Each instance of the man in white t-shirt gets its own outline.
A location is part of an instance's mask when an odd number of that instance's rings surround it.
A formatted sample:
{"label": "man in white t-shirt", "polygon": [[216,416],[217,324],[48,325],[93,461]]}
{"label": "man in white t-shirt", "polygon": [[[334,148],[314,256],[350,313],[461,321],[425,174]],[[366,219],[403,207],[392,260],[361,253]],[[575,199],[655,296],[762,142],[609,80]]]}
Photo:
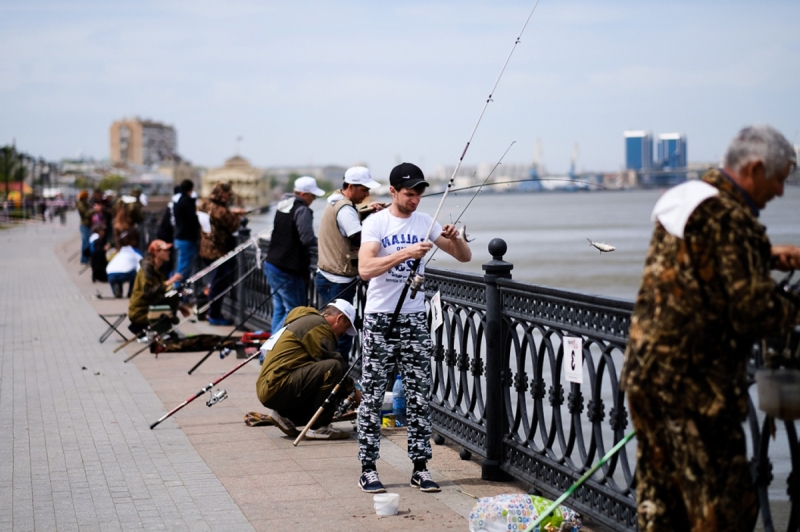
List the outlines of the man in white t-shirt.
{"label": "man in white t-shirt", "polygon": [[[362,491],[373,493],[386,491],[377,474],[375,465],[379,455],[381,417],[380,412],[388,377],[397,366],[404,383],[407,417],[408,456],[415,463],[410,485],[426,492],[440,491],[427,469],[426,464],[431,457],[430,436],[431,432],[429,404],[431,340],[429,335],[422,294],[404,300],[393,331],[387,330],[414,262],[424,257],[435,245],[461,262],[471,261],[471,251],[453,225],[442,226],[428,215],[416,212],[422,194],[428,185],[421,170],[413,164],[403,162],[390,172],[390,192],[393,200],[390,207],[364,220],[359,255],[359,273],[362,279],[369,281],[364,321],[362,384],[363,397],[358,416],[359,446],[359,459],[362,463],[362,473],[358,483]],[[420,263],[418,274],[424,273],[424,265]]]}
{"label": "man in white t-shirt", "polygon": [[[362,226],[357,206],[365,201],[371,190],[380,186],[378,182],[372,179],[369,169],[363,166],[356,166],[348,169],[345,173],[342,188],[328,198],[328,205],[323,214],[319,230],[317,271],[315,281],[318,297],[318,306],[322,307],[337,298],[345,300],[352,304],[356,293],[358,276],[358,251],[360,247]],[[337,349],[344,361],[345,365],[349,365],[349,354],[352,344],[352,336],[343,335],[339,337]],[[369,206],[378,211],[384,207],[379,203],[373,203]]]}

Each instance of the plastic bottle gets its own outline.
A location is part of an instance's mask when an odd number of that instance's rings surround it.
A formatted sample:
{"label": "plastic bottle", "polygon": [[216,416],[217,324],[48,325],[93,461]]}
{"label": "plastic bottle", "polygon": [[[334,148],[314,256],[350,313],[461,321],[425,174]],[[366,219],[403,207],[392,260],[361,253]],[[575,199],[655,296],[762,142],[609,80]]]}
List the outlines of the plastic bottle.
{"label": "plastic bottle", "polygon": [[401,375],[398,374],[392,389],[393,397],[393,412],[395,420],[395,426],[401,427],[406,425],[406,404],[403,384]]}

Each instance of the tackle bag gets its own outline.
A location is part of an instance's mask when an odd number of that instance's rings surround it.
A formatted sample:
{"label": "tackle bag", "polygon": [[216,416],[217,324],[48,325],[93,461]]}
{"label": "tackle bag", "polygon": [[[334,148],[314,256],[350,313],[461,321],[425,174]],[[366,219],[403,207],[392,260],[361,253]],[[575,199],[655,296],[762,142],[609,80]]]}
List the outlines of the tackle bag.
{"label": "tackle bag", "polygon": [[[480,498],[470,513],[469,520],[469,532],[490,532],[523,531],[554,502],[543,497],[525,494],[504,494],[493,497]],[[562,505],[557,508],[535,528],[532,532],[577,532],[581,527],[581,519],[579,514],[573,510]]]}

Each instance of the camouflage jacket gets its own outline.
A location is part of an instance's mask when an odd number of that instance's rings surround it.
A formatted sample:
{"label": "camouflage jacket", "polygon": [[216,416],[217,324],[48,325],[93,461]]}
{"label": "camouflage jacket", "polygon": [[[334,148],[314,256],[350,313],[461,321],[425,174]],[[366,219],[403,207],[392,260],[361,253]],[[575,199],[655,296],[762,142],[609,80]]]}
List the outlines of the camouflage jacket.
{"label": "camouflage jacket", "polygon": [[76,207],[79,213],[80,217],[80,221],[81,225],[87,226],[91,226],[92,208],[87,201],[78,200],[76,203]]}
{"label": "camouflage jacket", "polygon": [[131,297],[129,303],[128,317],[132,323],[140,325],[146,325],[149,306],[154,305],[162,304],[167,289],[165,276],[156,265],[152,256],[149,254],[140,261],[140,268],[136,276]]}
{"label": "camouflage jacket", "polygon": [[209,215],[212,230],[210,234],[201,231],[200,256],[208,260],[216,260],[235,248],[236,241],[232,234],[239,229],[240,221],[239,216],[231,212],[227,207],[211,198],[202,202],[198,210]]}
{"label": "camouflage jacket", "polygon": [[719,190],[718,194],[700,203],[689,217],[681,239],[671,234],[657,221],[647,255],[641,286],[634,307],[621,381],[632,402],[643,399],[659,401],[666,409],[676,412],[692,412],[707,416],[730,415],[744,419],[747,409],[746,366],[755,339],[786,333],[800,321],[800,309],[780,292],[770,275],[771,245],[765,230],[749,208],[743,195],[720,170],[711,170],[702,179]]}
{"label": "camouflage jacket", "polygon": [[[261,371],[256,384],[256,389],[259,400],[266,405],[270,404],[270,399],[280,392],[282,386],[289,380],[300,378],[291,374],[296,370],[323,360],[333,359],[344,365],[343,360],[337,350],[337,338],[332,328],[321,314],[315,308],[301,306],[293,309],[287,316],[285,329],[271,349],[267,351]],[[351,392],[354,386],[354,380],[348,377],[345,381],[344,388],[347,393]]]}

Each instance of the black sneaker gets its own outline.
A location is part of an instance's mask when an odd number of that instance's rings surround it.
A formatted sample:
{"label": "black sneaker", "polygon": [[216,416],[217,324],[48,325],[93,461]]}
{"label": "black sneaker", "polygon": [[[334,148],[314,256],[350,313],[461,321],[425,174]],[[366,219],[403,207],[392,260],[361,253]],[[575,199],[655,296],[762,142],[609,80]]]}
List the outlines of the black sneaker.
{"label": "black sneaker", "polygon": [[440,487],[437,483],[433,481],[430,472],[426,469],[421,471],[417,471],[413,473],[410,482],[411,487],[417,487],[423,492],[437,492],[441,491]]}
{"label": "black sneaker", "polygon": [[361,473],[359,480],[359,486],[363,492],[372,493],[382,493],[386,491],[386,489],[380,481],[377,471],[373,470],[368,470]]}

